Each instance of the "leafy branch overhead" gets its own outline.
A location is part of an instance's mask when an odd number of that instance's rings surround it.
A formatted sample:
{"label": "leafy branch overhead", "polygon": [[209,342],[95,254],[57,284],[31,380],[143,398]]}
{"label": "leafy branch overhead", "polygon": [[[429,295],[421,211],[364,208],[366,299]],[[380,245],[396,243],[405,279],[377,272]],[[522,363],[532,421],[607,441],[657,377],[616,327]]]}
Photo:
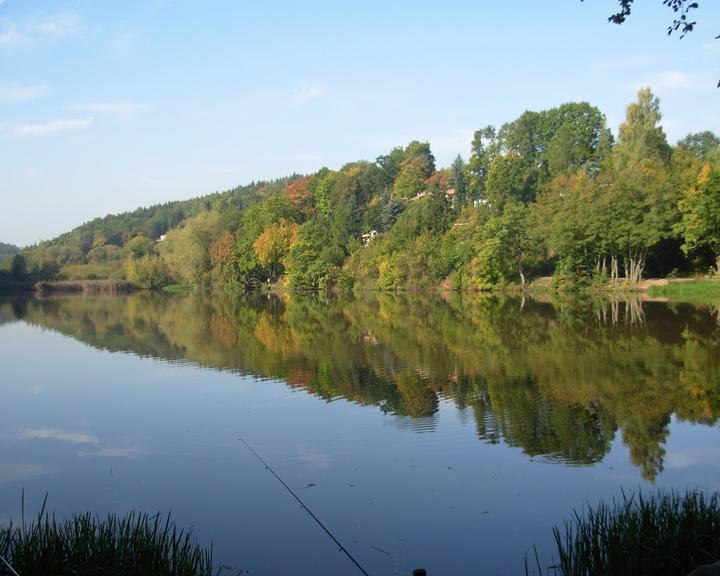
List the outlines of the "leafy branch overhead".
{"label": "leafy branch overhead", "polygon": [[[692,0],[662,0],[663,5],[672,9],[675,15],[672,24],[668,26],[667,31],[668,35],[679,31],[681,40],[688,33],[693,31],[698,21],[691,18],[693,11],[699,9],[699,2]],[[635,0],[618,0],[619,4],[619,11],[609,16],[607,21],[617,24],[623,24],[630,15]],[[714,38],[720,40],[720,34]],[[720,87],[720,80],[717,85]]]}
{"label": "leafy branch overhead", "polygon": [[[663,5],[672,8],[673,12],[677,15],[667,30],[668,36],[679,29],[681,32],[681,38],[693,30],[697,22],[688,18],[692,10],[699,9],[699,3],[695,1],[683,0],[663,0]],[[617,24],[622,24],[631,13],[631,10],[634,0],[619,0],[619,11],[608,18],[608,21]]]}

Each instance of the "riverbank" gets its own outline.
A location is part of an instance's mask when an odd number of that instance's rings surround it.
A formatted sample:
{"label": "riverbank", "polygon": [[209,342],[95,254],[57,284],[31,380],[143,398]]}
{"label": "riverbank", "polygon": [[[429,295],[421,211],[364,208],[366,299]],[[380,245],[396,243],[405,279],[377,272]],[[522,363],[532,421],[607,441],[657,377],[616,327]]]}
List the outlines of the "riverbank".
{"label": "riverbank", "polygon": [[[690,302],[720,301],[720,278],[700,277],[702,278],[652,278],[643,280],[638,283],[630,283],[622,280],[615,285],[592,285],[578,291],[578,294],[586,294],[606,296],[628,296],[632,295],[641,298],[672,300]],[[508,286],[508,291],[514,294],[524,291],[532,295],[537,294],[563,292],[554,287],[551,277],[539,277],[523,287],[519,285]]]}
{"label": "riverbank", "polygon": [[651,297],[664,297],[670,300],[674,300],[690,302],[715,301],[720,301],[720,279],[698,279],[670,281],[662,285],[652,285],[648,287],[647,292]]}

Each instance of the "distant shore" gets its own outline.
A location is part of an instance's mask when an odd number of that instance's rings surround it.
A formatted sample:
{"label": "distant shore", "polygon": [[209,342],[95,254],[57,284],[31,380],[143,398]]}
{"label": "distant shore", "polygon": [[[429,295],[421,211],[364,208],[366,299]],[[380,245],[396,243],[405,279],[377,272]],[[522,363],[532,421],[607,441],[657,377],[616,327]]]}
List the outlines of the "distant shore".
{"label": "distant shore", "polygon": [[[579,295],[619,296],[634,295],[643,299],[685,301],[687,302],[720,301],[720,278],[657,278],[645,279],[638,283],[632,283],[622,280],[614,285],[591,286],[574,292]],[[109,295],[126,294],[140,289],[131,283],[123,280],[59,280],[53,281],[0,283],[0,295],[24,295],[34,293],[44,296],[58,294],[99,295],[104,294]],[[539,277],[524,286],[517,284],[509,285],[500,290],[512,295],[548,295],[553,293],[562,294],[568,292],[553,287],[552,277]],[[188,293],[194,290],[192,285],[171,284],[162,288],[162,291],[170,293]],[[270,291],[277,293],[289,290],[279,282],[270,286]],[[450,293],[456,290],[443,290]]]}

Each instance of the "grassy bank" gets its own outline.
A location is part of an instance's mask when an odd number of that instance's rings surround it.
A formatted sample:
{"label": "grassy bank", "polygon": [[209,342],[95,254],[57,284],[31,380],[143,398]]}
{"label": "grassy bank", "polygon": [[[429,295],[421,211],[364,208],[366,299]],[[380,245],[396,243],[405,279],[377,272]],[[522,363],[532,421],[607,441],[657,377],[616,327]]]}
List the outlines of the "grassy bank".
{"label": "grassy bank", "polygon": [[[582,512],[576,511],[574,519],[563,526],[554,528],[558,559],[555,573],[561,576],[587,576],[598,575],[629,576],[682,576],[701,565],[712,563],[720,559],[720,493],[709,496],[694,492],[679,493],[661,491],[650,496],[623,494],[621,500],[614,500],[611,504],[601,503]],[[536,559],[537,570],[542,563]]]}
{"label": "grassy bank", "polygon": [[103,262],[105,263],[82,264],[65,264],[60,270],[59,277],[69,280],[101,280],[105,279],[118,280],[124,276],[124,269],[116,262]]}
{"label": "grassy bank", "polygon": [[62,293],[103,294],[118,294],[132,292],[135,288],[131,283],[121,280],[66,280],[64,281],[44,281],[38,282],[35,286],[35,290],[41,294]]}
{"label": "grassy bank", "polygon": [[130,512],[126,517],[109,516],[103,519],[88,513],[58,522],[44,508],[29,525],[23,519],[22,526],[9,525],[5,527],[0,526],[0,553],[21,576],[73,575],[140,576],[212,576],[212,551],[198,545],[190,532],[178,529],[168,516]]}
{"label": "grassy bank", "polygon": [[162,290],[169,293],[191,293],[194,289],[193,285],[189,284],[171,284],[163,287]]}
{"label": "grassy bank", "polygon": [[647,292],[654,297],[665,297],[672,300],[686,301],[690,302],[699,301],[720,301],[720,279],[709,279],[705,280],[699,280],[677,281],[671,282],[664,286],[651,286]]}

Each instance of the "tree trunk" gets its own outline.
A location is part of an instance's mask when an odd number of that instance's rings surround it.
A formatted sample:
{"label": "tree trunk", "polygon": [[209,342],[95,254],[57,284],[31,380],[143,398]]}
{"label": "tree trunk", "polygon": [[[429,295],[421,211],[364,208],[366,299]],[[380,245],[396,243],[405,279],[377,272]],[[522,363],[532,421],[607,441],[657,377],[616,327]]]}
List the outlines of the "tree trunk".
{"label": "tree trunk", "polygon": [[644,251],[640,251],[635,253],[630,252],[625,258],[626,281],[633,283],[638,283],[641,281],[644,269],[646,255]]}
{"label": "tree trunk", "polygon": [[616,284],[619,279],[619,270],[618,259],[616,255],[611,255],[611,265],[610,278],[612,284]]}

